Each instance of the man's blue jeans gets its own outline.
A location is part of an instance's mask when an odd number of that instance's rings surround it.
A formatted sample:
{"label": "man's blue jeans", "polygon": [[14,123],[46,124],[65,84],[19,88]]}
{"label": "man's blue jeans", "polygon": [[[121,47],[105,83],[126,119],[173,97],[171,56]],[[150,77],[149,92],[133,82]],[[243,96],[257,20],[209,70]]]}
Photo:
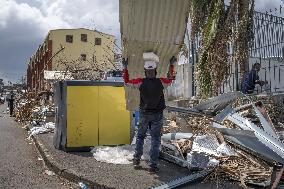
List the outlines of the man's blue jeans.
{"label": "man's blue jeans", "polygon": [[140,123],[138,127],[138,131],[136,141],[136,146],[135,150],[134,159],[140,160],[142,155],[143,155],[143,150],[144,140],[147,134],[147,131],[149,127],[151,137],[151,141],[150,158],[150,167],[157,167],[157,162],[159,155],[159,149],[161,142],[161,131],[163,123],[163,114],[164,113],[160,112],[158,113],[146,114],[140,113],[139,121]]}

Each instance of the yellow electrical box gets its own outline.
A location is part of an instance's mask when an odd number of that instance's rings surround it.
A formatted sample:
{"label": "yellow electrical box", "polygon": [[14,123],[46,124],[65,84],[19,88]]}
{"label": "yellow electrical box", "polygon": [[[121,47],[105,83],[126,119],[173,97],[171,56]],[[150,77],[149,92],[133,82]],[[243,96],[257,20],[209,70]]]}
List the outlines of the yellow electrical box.
{"label": "yellow electrical box", "polygon": [[56,115],[56,127],[54,140],[54,144],[57,149],[61,149],[67,151],[88,151],[90,147],[102,145],[113,145],[130,144],[130,112],[126,108],[125,93],[123,83],[119,82],[105,82],[83,81],[63,81],[65,82],[60,82],[55,85],[55,103],[57,112]]}

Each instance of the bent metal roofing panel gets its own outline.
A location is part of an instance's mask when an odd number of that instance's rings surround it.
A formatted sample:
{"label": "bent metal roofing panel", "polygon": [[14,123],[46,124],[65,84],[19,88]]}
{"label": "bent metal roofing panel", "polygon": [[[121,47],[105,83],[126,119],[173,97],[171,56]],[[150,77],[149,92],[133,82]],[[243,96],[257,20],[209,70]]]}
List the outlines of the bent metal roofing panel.
{"label": "bent metal roofing panel", "polygon": [[[171,57],[178,54],[180,47],[184,42],[184,38],[189,12],[189,0],[120,0],[119,4],[120,24],[121,36],[123,52],[123,57],[129,59],[129,66],[128,66],[130,78],[131,79],[139,77],[144,77],[144,70],[143,66],[144,62],[142,56],[144,52],[154,52],[159,56],[160,60],[157,70],[158,77],[166,77],[169,65],[169,61]],[[134,98],[137,99],[137,92],[131,92],[127,88],[127,96],[128,100],[127,104],[133,103]],[[137,102],[134,102],[135,106],[137,106]]]}

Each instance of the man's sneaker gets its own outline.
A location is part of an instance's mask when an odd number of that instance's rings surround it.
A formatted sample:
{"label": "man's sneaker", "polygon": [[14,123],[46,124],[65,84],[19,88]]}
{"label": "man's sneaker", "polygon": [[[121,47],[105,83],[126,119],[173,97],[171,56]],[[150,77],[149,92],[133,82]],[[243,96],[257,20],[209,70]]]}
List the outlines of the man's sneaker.
{"label": "man's sneaker", "polygon": [[138,159],[133,159],[133,164],[134,168],[139,168],[140,166],[140,160]]}
{"label": "man's sneaker", "polygon": [[159,168],[157,167],[150,167],[148,171],[150,175],[151,174],[155,174],[159,172]]}

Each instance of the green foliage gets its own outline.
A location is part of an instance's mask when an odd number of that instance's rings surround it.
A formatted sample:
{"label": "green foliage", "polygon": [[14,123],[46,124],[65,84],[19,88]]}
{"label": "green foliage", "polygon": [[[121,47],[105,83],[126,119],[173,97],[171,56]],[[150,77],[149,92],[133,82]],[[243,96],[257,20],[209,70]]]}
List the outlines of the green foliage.
{"label": "green foliage", "polygon": [[211,97],[213,94],[212,88],[213,86],[212,80],[215,78],[212,78],[212,69],[210,63],[209,55],[211,50],[212,45],[214,44],[214,40],[216,36],[219,23],[224,7],[224,3],[223,0],[213,0],[209,11],[210,13],[207,20],[206,24],[204,25],[202,43],[202,50],[201,48],[202,53],[200,57],[200,61],[198,65],[197,66],[196,79],[197,77],[198,83],[199,93],[202,98],[206,98]]}
{"label": "green foliage", "polygon": [[191,38],[194,39],[197,34],[201,31],[205,24],[208,16],[209,8],[210,10],[212,0],[191,0],[190,8],[191,26]]}
{"label": "green foliage", "polygon": [[[225,10],[224,0],[191,0],[191,39],[194,40],[198,33],[201,34],[201,46],[199,50],[199,60],[195,74],[195,76],[199,91],[199,96],[203,98],[208,98],[214,95],[218,95],[219,90],[225,80],[227,79],[229,66],[228,61],[229,56],[227,51],[229,42],[236,47],[236,52],[233,56],[232,60],[241,64],[241,69],[248,58],[249,47],[253,36],[252,26],[253,20],[253,16],[254,0],[250,0],[251,4],[246,0],[231,0],[229,7]],[[244,68],[240,71],[244,72]],[[249,5],[251,6],[244,6]]]}

